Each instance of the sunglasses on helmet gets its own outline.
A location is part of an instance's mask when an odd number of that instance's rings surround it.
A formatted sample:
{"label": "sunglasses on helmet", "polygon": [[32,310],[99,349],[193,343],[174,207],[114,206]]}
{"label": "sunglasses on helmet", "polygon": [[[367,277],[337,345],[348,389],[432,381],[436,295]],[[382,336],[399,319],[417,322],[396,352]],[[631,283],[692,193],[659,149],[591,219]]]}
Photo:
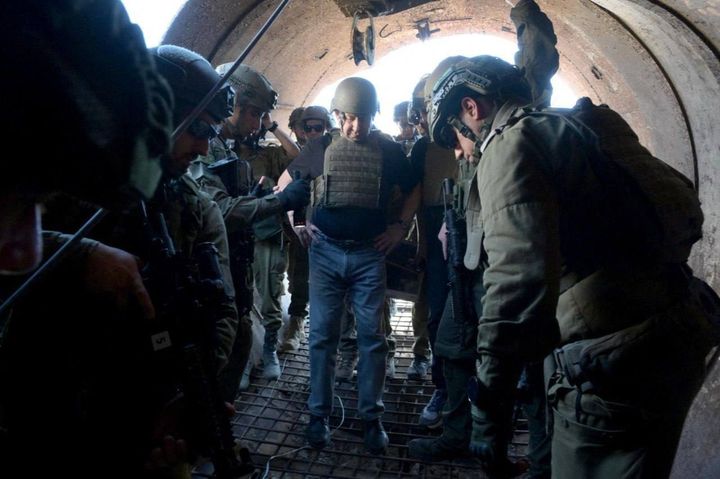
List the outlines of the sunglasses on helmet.
{"label": "sunglasses on helmet", "polygon": [[319,133],[323,131],[325,128],[325,126],[321,124],[322,125],[303,125],[303,130],[307,133],[314,131]]}
{"label": "sunglasses on helmet", "polygon": [[198,139],[205,140],[205,139],[210,140],[216,137],[219,132],[219,128],[213,125],[202,119],[196,118],[187,128],[187,132],[193,136]]}

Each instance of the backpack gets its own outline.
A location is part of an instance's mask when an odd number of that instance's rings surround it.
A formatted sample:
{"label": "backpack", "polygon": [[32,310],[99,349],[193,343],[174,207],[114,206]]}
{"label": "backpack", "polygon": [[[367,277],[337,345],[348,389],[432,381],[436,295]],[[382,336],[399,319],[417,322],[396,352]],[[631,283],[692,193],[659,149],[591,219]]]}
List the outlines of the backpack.
{"label": "backpack", "polygon": [[572,109],[551,108],[540,110],[524,110],[520,118],[526,115],[553,115],[561,117],[569,123],[588,144],[591,166],[595,174],[622,198],[621,211],[617,227],[636,235],[642,250],[663,262],[682,263],[687,261],[693,244],[702,237],[703,214],[697,192],[689,179],[669,165],[655,157],[640,143],[636,134],[625,120],[616,112],[605,105],[594,105],[588,97],[580,99]]}

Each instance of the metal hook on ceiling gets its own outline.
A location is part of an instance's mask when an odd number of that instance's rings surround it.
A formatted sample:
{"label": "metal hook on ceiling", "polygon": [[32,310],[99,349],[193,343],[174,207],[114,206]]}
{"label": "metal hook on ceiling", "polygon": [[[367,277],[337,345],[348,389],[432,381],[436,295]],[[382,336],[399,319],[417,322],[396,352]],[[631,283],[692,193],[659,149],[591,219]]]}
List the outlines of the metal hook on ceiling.
{"label": "metal hook on ceiling", "polygon": [[368,65],[372,65],[374,61],[375,45],[375,31],[373,18],[368,11],[364,12],[370,23],[365,32],[361,32],[357,27],[362,11],[359,11],[354,14],[351,35],[353,59],[357,66],[363,60],[367,61]]}

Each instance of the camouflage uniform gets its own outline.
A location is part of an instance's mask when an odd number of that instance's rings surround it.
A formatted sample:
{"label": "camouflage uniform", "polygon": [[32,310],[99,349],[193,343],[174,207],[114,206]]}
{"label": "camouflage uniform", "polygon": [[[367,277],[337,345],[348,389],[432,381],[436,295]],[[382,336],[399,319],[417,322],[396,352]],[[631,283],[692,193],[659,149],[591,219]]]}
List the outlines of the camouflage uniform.
{"label": "camouflage uniform", "polygon": [[252,226],[255,221],[274,216],[283,212],[282,204],[276,196],[272,195],[260,198],[247,195],[252,185],[252,172],[249,162],[239,160],[235,171],[238,188],[236,196],[231,196],[222,180],[207,167],[214,163],[227,158],[237,158],[237,156],[219,137],[211,142],[208,156],[199,158],[191,165],[190,174],[197,179],[203,191],[212,197],[219,206],[224,218],[230,245],[230,262],[233,281],[236,292],[236,303],[240,319],[235,343],[229,364],[223,371],[221,381],[228,399],[234,398],[249,358],[252,347],[252,327],[250,312],[253,302],[253,287],[254,281],[252,265],[254,260],[254,251],[255,241]]}
{"label": "camouflage uniform", "polygon": [[[0,188],[3,194],[17,190],[33,206],[32,196],[58,190],[107,207],[124,207],[139,198],[152,196],[160,176],[159,155],[170,145],[172,94],[154,67],[138,26],[131,23],[120,1],[111,0],[67,0],[59,2],[31,1],[1,3],[0,10],[3,26],[0,30],[8,67],[0,82],[4,96],[3,107],[14,113],[0,119],[8,145],[6,168]],[[140,337],[134,318],[118,317],[114,302],[87,292],[85,279],[88,256],[96,246],[96,241],[81,240],[74,250],[12,307],[11,314],[0,319],[0,476],[52,477],[70,459],[74,478],[97,477],[99,470],[106,478],[139,477],[147,452],[146,441],[150,422],[143,412],[148,399],[134,368],[122,361],[142,349],[129,352],[127,330]],[[44,232],[44,255],[47,259],[69,237],[56,233]],[[0,277],[0,294],[6,299],[25,277]],[[27,125],[36,123],[40,116],[55,126],[39,134]],[[61,432],[61,437],[50,444],[44,440],[46,432]],[[28,151],[39,149],[44,153],[28,162]]]}
{"label": "camouflage uniform", "polygon": [[[284,293],[283,283],[285,271],[287,267],[287,252],[285,246],[285,239],[283,231],[284,215],[278,214],[254,223],[253,228],[255,239],[254,271],[255,285],[260,297],[258,308],[261,314],[261,320],[266,332],[266,343],[276,344],[278,331],[282,325],[282,317],[281,298]],[[282,147],[276,146],[268,146],[260,147],[255,151],[243,145],[235,150],[241,158],[247,160],[252,167],[254,181],[258,182],[261,176],[266,177],[262,188],[269,189],[275,186],[277,181],[290,162]]]}
{"label": "camouflage uniform", "polygon": [[[413,313],[413,329],[416,335],[413,351],[416,357],[427,356],[427,350],[423,351],[423,346],[427,347],[435,343],[435,341],[447,294],[447,269],[438,236],[443,220],[444,208],[441,187],[444,178],[456,179],[458,166],[453,152],[441,148],[431,142],[429,138],[420,138],[411,151],[411,165],[417,170],[422,182],[422,205],[417,215],[420,234],[420,248],[425,259],[425,272],[421,286],[420,297]],[[440,358],[433,358],[432,379],[437,389],[445,389]],[[424,307],[425,315],[415,313]],[[421,330],[424,334],[418,334]]]}

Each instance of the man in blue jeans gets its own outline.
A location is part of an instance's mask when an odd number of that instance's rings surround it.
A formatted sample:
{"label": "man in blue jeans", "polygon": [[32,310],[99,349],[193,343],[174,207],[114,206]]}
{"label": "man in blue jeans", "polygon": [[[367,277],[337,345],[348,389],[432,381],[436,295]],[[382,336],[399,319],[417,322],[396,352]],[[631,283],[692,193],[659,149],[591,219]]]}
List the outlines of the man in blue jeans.
{"label": "man in blue jeans", "polygon": [[[310,350],[311,388],[308,405],[311,416],[306,432],[309,445],[319,449],[328,445],[330,440],[328,418],[332,411],[336,356],[346,295],[356,316],[359,357],[358,369],[359,415],[364,422],[364,444],[372,454],[383,454],[389,441],[379,418],[385,410],[382,400],[388,347],[382,325],[383,306],[386,290],[385,254],[398,244],[405,235],[419,201],[419,190],[401,147],[389,137],[377,131],[371,132],[372,121],[378,105],[375,88],[368,80],[352,77],[344,80],[337,87],[331,106],[341,130],[309,142],[284,174],[279,183],[281,188],[291,180],[288,172],[297,172],[314,178],[312,215],[307,227],[313,239],[309,250],[311,306],[309,346]],[[386,207],[391,196],[399,191],[404,195],[399,221],[388,225]]]}

